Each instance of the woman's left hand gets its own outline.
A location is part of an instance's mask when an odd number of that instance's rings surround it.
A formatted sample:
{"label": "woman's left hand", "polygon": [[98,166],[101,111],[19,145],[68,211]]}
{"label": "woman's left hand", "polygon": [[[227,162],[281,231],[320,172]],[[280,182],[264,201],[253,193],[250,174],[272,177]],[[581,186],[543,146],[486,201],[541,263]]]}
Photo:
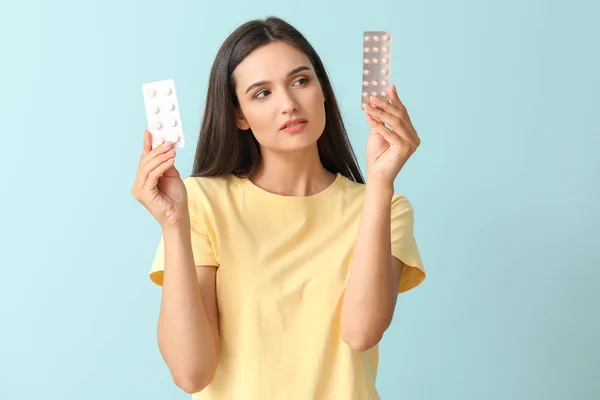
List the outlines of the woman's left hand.
{"label": "woman's left hand", "polygon": [[371,101],[375,108],[365,104],[365,117],[370,126],[370,133],[367,143],[367,180],[374,179],[392,185],[397,175],[409,158],[417,149],[421,141],[410,119],[406,109],[398,97],[395,86],[390,86],[388,93],[391,102],[377,97],[372,97]]}

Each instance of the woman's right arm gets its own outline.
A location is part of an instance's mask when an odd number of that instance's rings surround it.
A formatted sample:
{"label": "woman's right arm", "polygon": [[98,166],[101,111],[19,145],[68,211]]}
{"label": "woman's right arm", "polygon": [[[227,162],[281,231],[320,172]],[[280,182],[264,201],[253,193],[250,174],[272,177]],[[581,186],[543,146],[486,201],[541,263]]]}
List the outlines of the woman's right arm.
{"label": "woman's right arm", "polygon": [[158,342],[161,353],[170,370],[175,384],[187,393],[197,393],[212,381],[219,357],[219,331],[217,302],[215,285],[216,281],[216,267],[205,266],[195,267],[193,259],[189,223],[185,223],[178,227],[171,229],[163,229],[165,260],[162,296],[158,325]]}
{"label": "woman's right arm", "polygon": [[132,189],[132,194],[152,215],[161,224],[164,244],[164,262],[163,287],[158,326],[158,342],[161,353],[170,371],[176,385],[188,393],[197,393],[212,381],[217,365],[220,351],[218,314],[216,292],[216,267],[206,266],[195,266],[191,241],[191,229],[186,186],[174,165],[175,153],[171,143],[166,143],[153,149],[151,134],[144,130],[144,145],[135,180]]}

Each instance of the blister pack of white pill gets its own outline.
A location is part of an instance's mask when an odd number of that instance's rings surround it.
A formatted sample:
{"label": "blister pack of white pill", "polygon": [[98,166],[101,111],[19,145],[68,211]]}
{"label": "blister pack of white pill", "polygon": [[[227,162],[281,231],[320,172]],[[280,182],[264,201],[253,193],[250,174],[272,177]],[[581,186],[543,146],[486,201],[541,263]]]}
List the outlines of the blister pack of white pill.
{"label": "blister pack of white pill", "polygon": [[369,96],[379,96],[377,97],[388,99],[388,91],[390,83],[392,62],[392,36],[390,32],[386,31],[365,31],[363,37],[363,70],[362,91],[361,108],[365,109],[365,104],[370,104]]}
{"label": "blister pack of white pill", "polygon": [[142,84],[144,103],[147,117],[148,129],[152,137],[152,149],[164,142],[169,141],[174,143],[174,148],[182,148],[185,144],[174,80],[170,79]]}

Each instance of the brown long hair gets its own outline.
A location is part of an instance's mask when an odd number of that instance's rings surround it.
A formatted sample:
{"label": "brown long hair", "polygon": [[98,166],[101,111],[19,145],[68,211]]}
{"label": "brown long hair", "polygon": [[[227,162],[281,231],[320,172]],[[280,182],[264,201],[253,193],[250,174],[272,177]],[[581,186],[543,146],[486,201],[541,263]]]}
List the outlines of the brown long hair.
{"label": "brown long hair", "polygon": [[326,71],[320,58],[309,42],[298,30],[282,19],[275,17],[269,17],[263,20],[257,19],[242,24],[227,37],[218,52],[211,69],[207,93],[207,99],[194,161],[192,176],[222,176],[232,174],[242,177],[247,177],[259,166],[261,156],[259,144],[253,135],[239,130],[236,123],[235,111],[239,104],[232,75],[234,70],[252,51],[273,41],[284,41],[306,54],[314,67],[325,97],[326,124],[323,133],[317,141],[319,156],[324,167],[332,173],[338,173],[358,183],[365,183],[345,129],[341,113]]}

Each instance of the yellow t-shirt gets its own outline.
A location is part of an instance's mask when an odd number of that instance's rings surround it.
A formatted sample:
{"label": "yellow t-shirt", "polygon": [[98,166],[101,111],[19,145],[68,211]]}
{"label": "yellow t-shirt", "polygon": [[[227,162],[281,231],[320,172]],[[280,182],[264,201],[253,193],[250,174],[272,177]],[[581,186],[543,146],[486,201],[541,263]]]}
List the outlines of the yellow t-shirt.
{"label": "yellow t-shirt", "polygon": [[[340,327],[341,300],[349,274],[363,200],[365,185],[356,183],[339,174],[330,186],[316,195],[301,197],[277,195],[263,190],[248,180],[233,176],[214,178],[189,177],[184,180],[188,193],[192,230],[193,255],[197,266],[217,265],[217,292],[220,321],[221,352],[219,365],[212,383],[200,392],[193,395],[193,400],[370,400],[379,399],[375,384],[378,361],[378,347],[362,352],[352,350],[341,338]],[[413,233],[413,209],[406,197],[394,194],[391,207],[391,246],[393,255],[407,265],[402,275],[398,294],[419,285],[426,277]],[[163,243],[161,239],[150,273],[153,282],[162,286],[164,266]]]}

